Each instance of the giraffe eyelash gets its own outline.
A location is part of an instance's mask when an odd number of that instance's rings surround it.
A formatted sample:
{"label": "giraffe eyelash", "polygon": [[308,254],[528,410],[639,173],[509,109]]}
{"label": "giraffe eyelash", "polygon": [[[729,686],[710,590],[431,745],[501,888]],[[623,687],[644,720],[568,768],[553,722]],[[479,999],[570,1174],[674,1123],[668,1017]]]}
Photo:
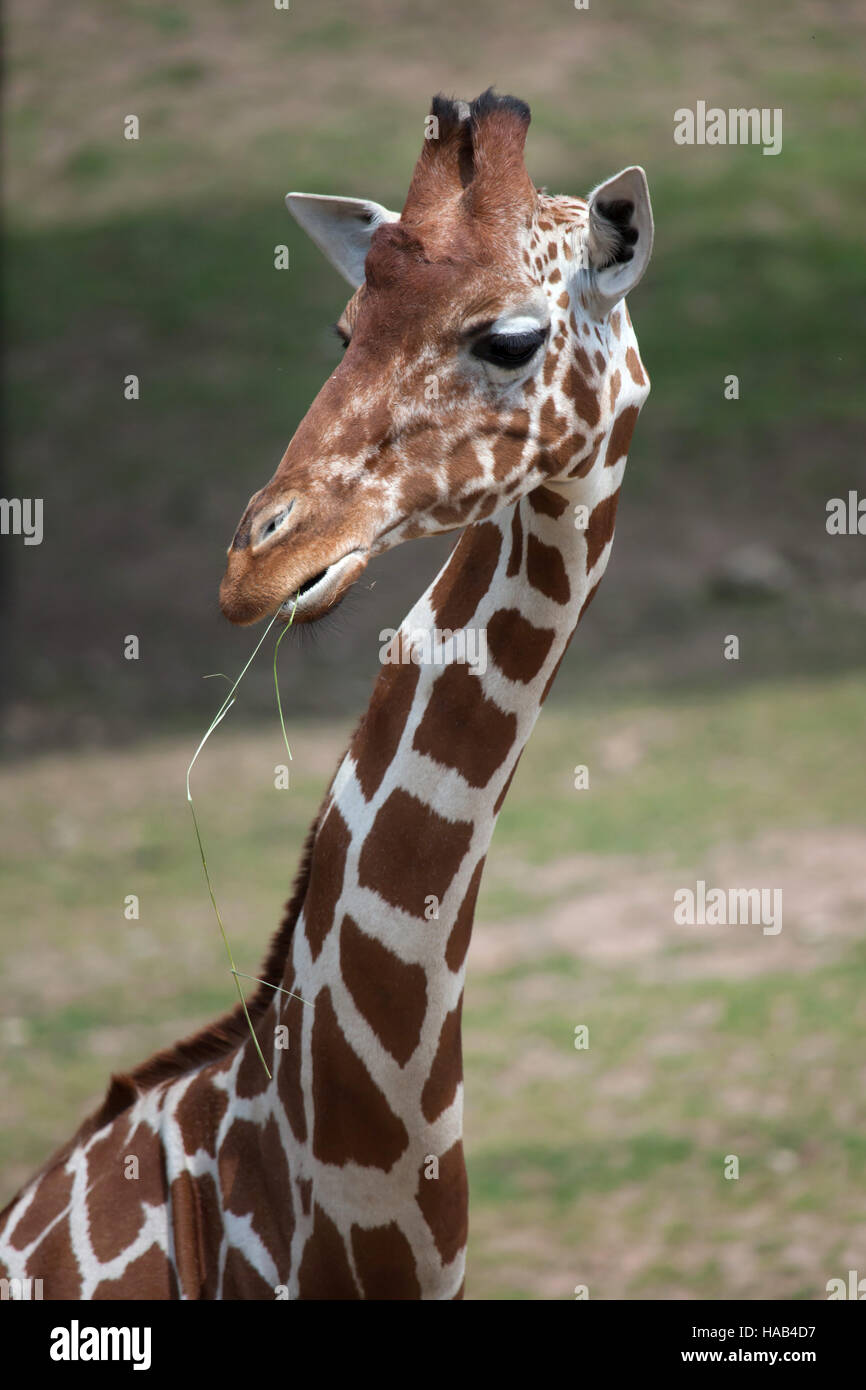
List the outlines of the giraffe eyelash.
{"label": "giraffe eyelash", "polygon": [[329,326],[330,331],[339,339],[344,348],[348,347],[351,339],[341,328],[337,322],[333,322]]}
{"label": "giraffe eyelash", "polygon": [[540,328],[515,332],[489,333],[475,344],[472,349],[472,355],[499,367],[514,370],[526,365],[530,362],[547,337],[549,328]]}

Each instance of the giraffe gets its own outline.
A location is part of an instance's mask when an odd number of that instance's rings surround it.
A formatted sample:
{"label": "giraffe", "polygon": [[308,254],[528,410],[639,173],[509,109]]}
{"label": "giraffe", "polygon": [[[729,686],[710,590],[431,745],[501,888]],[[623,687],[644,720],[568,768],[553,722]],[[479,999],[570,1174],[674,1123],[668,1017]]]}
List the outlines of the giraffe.
{"label": "giraffe", "polygon": [[[371,699],[309,832],[293,892],[247,1007],[272,1078],[268,1080],[239,1009],[111,1082],[103,1103],[0,1217],[0,1274],[12,1281],[41,1278],[46,1299],[450,1299],[463,1297],[468,1208],[464,1155],[461,1014],[467,952],[485,856],[513,773],[578,622],[595,595],[609,557],[620,488],[633,427],[650,388],[624,298],[647,268],[654,230],[644,170],[630,166],[582,199],[537,191],[523,165],[529,108],[490,89],[470,104],[436,96],[402,214],[362,199],[288,194],[289,210],[354,289],[337,327],[347,349],[290,442],[272,480],[249,501],[230,546],[219,601],[227,619],[245,625],[271,614],[309,624],[333,608],[376,555],[410,538],[448,531],[461,533],[451,556],[389,641]],[[455,634],[484,633],[486,660],[460,661]]]}

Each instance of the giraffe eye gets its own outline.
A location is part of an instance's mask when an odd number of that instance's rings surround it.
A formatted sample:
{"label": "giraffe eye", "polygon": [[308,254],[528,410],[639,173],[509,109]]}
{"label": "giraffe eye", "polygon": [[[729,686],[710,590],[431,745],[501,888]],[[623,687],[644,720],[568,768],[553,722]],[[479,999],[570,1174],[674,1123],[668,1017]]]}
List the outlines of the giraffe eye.
{"label": "giraffe eye", "polygon": [[526,365],[532,358],[546,339],[548,330],[540,328],[521,332],[488,334],[473,346],[471,354],[498,367],[516,369]]}

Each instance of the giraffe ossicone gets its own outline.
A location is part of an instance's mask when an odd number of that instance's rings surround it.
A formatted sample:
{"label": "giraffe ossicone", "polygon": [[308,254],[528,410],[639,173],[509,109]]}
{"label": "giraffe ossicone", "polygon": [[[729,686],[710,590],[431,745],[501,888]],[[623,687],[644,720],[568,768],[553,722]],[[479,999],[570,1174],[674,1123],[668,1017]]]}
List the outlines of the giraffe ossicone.
{"label": "giraffe ossicone", "polygon": [[[594,596],[609,557],[619,492],[633,427],[650,388],[624,299],[648,263],[654,230],[644,172],[628,167],[584,199],[548,195],[532,186],[522,156],[530,112],[523,102],[488,91],[471,103],[434,98],[429,129],[400,215],[363,200],[289,194],[289,208],[354,289],[338,324],[347,351],[301,423],[271,481],[249,501],[230,547],[219,599],[227,619],[246,624],[272,614],[312,623],[340,600],[375,555],[412,538],[444,531],[463,532],[447,563],[395,632],[367,708],[307,839],[295,889],[247,1007],[273,1079],[262,1069],[240,1009],[113,1081],[104,1102],[0,1216],[0,1278],[42,1278],[45,1298],[455,1298],[463,1293],[468,1201],[464,1160],[461,1013],[466,958],[484,860],[513,772],[578,621]],[[484,634],[484,663],[403,660],[403,648],[469,630]]]}

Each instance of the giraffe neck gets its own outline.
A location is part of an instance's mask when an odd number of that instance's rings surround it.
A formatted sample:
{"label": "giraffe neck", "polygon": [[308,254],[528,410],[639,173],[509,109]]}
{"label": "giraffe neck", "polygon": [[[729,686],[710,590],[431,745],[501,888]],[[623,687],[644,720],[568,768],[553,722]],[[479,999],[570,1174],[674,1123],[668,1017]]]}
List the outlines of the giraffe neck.
{"label": "giraffe neck", "polygon": [[[574,629],[605,568],[624,459],[608,469],[598,460],[585,478],[541,486],[493,518],[471,526],[391,643],[368,710],[334,779],[318,821],[304,905],[294,932],[282,986],[308,1002],[282,997],[258,1032],[274,1059],[265,1107],[282,1117],[299,1198],[293,1237],[292,1295],[308,1296],[340,1282],[369,1296],[385,1296],[383,1265],[397,1286],[427,1297],[454,1296],[463,1282],[468,1197],[462,1148],[463,1089],[460,1021],[466,958],[479,883],[492,832],[514,770]],[[477,634],[466,643],[477,664],[442,661],[443,633]],[[575,505],[585,506],[589,527],[575,526]],[[242,1064],[249,1075],[251,1044]]]}

